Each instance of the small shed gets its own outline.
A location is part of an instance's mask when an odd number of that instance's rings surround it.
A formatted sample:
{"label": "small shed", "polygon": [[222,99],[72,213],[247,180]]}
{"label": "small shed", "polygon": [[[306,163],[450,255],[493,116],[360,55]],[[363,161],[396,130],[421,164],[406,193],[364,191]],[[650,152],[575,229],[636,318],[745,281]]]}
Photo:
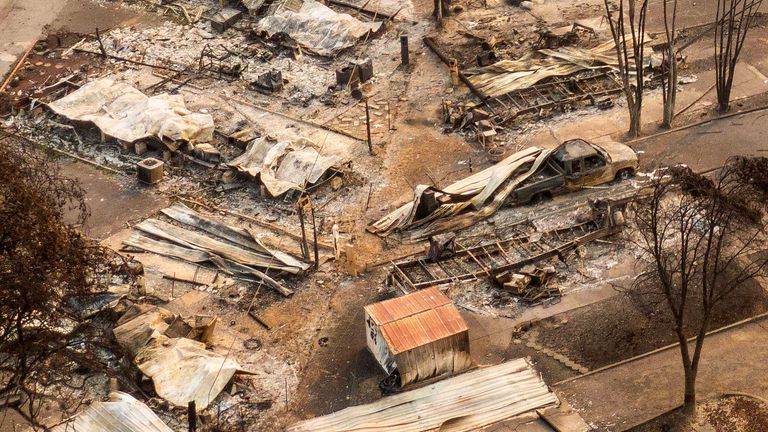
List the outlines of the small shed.
{"label": "small shed", "polygon": [[384,370],[388,375],[398,369],[402,386],[411,383],[446,374],[456,373],[468,368],[471,363],[467,325],[450,299],[443,294],[436,288],[429,288],[396,298],[365,306],[366,329],[368,347]]}

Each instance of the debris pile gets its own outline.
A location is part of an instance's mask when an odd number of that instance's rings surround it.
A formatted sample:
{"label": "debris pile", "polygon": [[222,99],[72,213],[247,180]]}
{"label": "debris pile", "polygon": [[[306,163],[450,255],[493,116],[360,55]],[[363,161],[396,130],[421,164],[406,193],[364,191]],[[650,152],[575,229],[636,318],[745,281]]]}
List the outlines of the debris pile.
{"label": "debris pile", "polygon": [[319,153],[324,150],[311,141],[304,138],[300,138],[294,141],[283,141],[277,142],[267,137],[261,137],[251,142],[243,154],[231,161],[229,165],[258,179],[270,195],[277,198],[290,190],[304,190],[307,186],[318,183],[328,170],[342,162],[341,156],[336,155]]}
{"label": "debris pile", "polygon": [[[187,227],[182,227],[156,219],[147,219],[134,227],[142,233],[135,233],[123,243],[128,246],[194,263],[212,263],[223,272],[241,279],[265,283],[285,296],[291,296],[293,292],[267,274],[268,272],[298,274],[308,270],[310,265],[286,253],[268,248],[248,228],[231,227],[213,219],[208,218],[180,204],[170,207],[162,210],[162,214]],[[202,230],[203,234],[192,229]]]}
{"label": "debris pile", "polygon": [[191,143],[212,141],[214,126],[212,115],[187,111],[182,96],[165,94],[148,97],[135,88],[124,83],[118,83],[108,77],[87,83],[76,91],[48,105],[51,110],[71,120],[92,122],[106,135],[127,143],[131,143],[146,138],[153,137],[162,142],[170,141],[170,146],[175,147],[175,141],[183,141]]}
{"label": "debris pile", "polygon": [[314,53],[325,56],[333,56],[343,49],[354,45],[360,39],[372,32],[378,31],[381,27],[381,22],[364,23],[347,14],[338,13],[321,3],[314,0],[281,0],[275,2],[270,6],[266,16],[257,23],[255,30],[271,37],[280,34],[285,34],[303,48]]}
{"label": "debris pile", "polygon": [[552,278],[555,273],[555,268],[550,266],[541,268],[530,265],[521,269],[516,272],[510,271],[501,272],[494,277],[495,282],[504,290],[528,304],[535,304],[544,300],[561,296],[560,289],[552,283]]}
{"label": "debris pile", "polygon": [[177,406],[187,407],[189,402],[194,401],[197,409],[205,409],[218,395],[236,373],[246,373],[235,360],[218,353],[206,349],[206,343],[210,341],[217,319],[209,316],[197,316],[186,319],[158,306],[134,305],[118,320],[113,331],[117,341],[130,357],[138,369],[153,382],[155,391],[161,397]]}

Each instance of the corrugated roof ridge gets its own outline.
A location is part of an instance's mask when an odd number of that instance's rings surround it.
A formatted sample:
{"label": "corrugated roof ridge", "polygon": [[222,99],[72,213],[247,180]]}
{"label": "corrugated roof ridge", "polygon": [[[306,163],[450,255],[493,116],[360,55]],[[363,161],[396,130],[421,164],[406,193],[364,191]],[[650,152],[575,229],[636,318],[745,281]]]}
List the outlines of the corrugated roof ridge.
{"label": "corrugated roof ridge", "polygon": [[[402,300],[411,295],[418,294],[422,297],[431,292],[436,291],[437,295],[443,297],[442,303],[433,307],[418,310],[412,313],[382,322],[377,322],[378,325],[382,326],[395,321],[409,318],[427,311],[439,308],[452,303],[450,299],[435,287],[431,287],[425,289],[419,290],[405,296],[397,297],[369,305],[364,306],[364,308],[371,316],[371,312],[379,308],[386,308],[386,304],[393,303],[398,301],[403,302],[408,300]],[[372,316],[376,322],[377,316]]]}

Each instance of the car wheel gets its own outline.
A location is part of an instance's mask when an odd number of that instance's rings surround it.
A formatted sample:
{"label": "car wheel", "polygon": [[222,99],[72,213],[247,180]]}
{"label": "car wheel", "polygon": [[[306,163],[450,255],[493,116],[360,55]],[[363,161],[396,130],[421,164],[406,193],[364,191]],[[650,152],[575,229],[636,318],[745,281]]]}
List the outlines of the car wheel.
{"label": "car wheel", "polygon": [[530,203],[533,205],[538,205],[543,203],[547,201],[551,198],[548,194],[544,193],[537,193],[531,198]]}
{"label": "car wheel", "polygon": [[617,173],[616,178],[618,180],[627,180],[633,177],[634,173],[632,169],[622,169]]}

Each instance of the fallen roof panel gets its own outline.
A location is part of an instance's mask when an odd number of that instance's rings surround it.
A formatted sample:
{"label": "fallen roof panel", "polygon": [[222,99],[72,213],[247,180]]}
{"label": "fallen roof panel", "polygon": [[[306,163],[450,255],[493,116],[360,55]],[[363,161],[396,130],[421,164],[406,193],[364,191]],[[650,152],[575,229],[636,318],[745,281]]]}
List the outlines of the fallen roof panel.
{"label": "fallen roof panel", "polygon": [[180,407],[186,407],[190,401],[195,401],[197,410],[205,409],[221,392],[235,373],[241,369],[240,365],[234,360],[223,355],[206,349],[205,344],[188,338],[170,338],[160,335],[150,340],[148,344],[137,353],[135,363],[142,373],[151,378],[158,396]]}
{"label": "fallen roof panel", "polygon": [[378,22],[363,22],[347,14],[337,12],[314,0],[295,0],[290,2],[286,1],[275,2],[266,16],[260,20],[256,27],[257,31],[265,32],[270,36],[280,33],[288,35],[300,45],[306,49],[323,56],[335,56],[339,51],[352,46],[369,33],[378,31],[382,24]]}
{"label": "fallen roof panel", "polygon": [[351,407],[328,415],[300,422],[288,428],[288,432],[322,431],[326,432],[343,431],[415,432],[440,430],[458,432],[475,430],[529,411],[556,404],[558,400],[526,359],[517,359],[498,365],[472,371],[414,390],[387,397],[370,404]]}
{"label": "fallen roof panel", "polygon": [[86,408],[72,419],[51,429],[52,432],[70,432],[83,431],[96,432],[100,431],[119,432],[173,432],[173,430],[163,423],[149,407],[126,393],[120,392],[112,392],[109,396],[109,401],[105,402],[97,401]]}
{"label": "fallen roof panel", "polygon": [[[425,239],[436,234],[466,228],[494,214],[518,185],[535,173],[547,159],[552,152],[534,146],[513,154],[495,165],[455,183],[441,190],[437,190],[425,185],[416,186],[413,200],[405,204],[367,227],[368,231],[385,237],[395,231],[401,231],[401,240],[410,241]],[[419,215],[418,211],[423,195],[428,190],[433,190],[435,199],[445,194],[462,195],[462,199],[455,202],[440,203],[436,209],[425,216]]]}
{"label": "fallen roof panel", "polygon": [[212,140],[214,127],[213,117],[209,114],[196,113],[186,109],[182,95],[162,94],[148,97],[137,89],[127,84],[113,81],[107,77],[86,83],[79,89],[60,99],[53,102],[48,105],[54,112],[72,120],[93,122],[104,134],[126,142],[133,142],[140,139],[154,136],[160,139],[182,140],[192,142],[207,142]]}

